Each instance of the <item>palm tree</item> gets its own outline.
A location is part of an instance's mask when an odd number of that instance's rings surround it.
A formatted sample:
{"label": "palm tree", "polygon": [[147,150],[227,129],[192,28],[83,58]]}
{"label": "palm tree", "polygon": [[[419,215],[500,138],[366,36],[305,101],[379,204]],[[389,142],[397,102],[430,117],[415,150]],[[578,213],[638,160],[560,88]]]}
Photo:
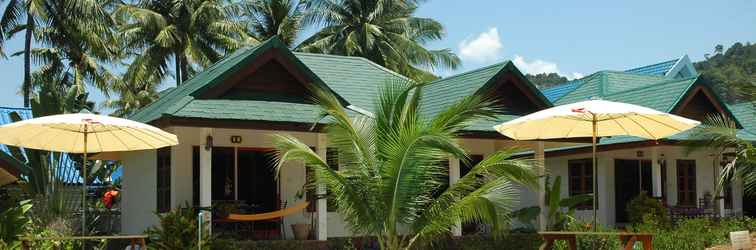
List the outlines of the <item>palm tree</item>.
{"label": "palm tree", "polygon": [[[447,235],[456,223],[480,222],[490,224],[495,231],[501,230],[517,200],[515,183],[533,188],[537,186],[533,161],[509,158],[511,151],[496,152],[475,166],[455,184],[445,187],[448,182],[447,167],[442,163],[452,157],[468,161],[468,155],[456,139],[462,129],[479,119],[494,117],[498,112],[492,105],[492,99],[476,95],[467,97],[432,117],[421,116],[422,85],[401,81],[389,82],[382,90],[372,117],[347,113],[332,93],[314,87],[315,101],[322,110],[322,117],[329,121],[325,128],[330,147],[336,148],[339,156],[340,171],[334,170],[306,144],[291,136],[283,134],[274,136],[274,144],[277,151],[277,171],[289,166],[283,163],[290,161],[302,161],[314,175],[308,176],[310,188],[323,185],[329,190],[338,210],[355,233],[377,237],[382,249],[409,249],[424,243],[428,243]],[[400,235],[398,228],[403,226],[409,229],[408,233]]]}
{"label": "palm tree", "polygon": [[[30,50],[33,61],[40,66],[38,70],[42,75],[58,75],[69,73],[73,76],[72,81],[78,94],[87,93],[86,85],[90,85],[100,89],[107,97],[116,78],[106,66],[122,56],[112,29],[113,23],[107,10],[112,7],[112,1],[82,0],[44,1],[42,8],[48,20],[35,28],[35,39],[41,47]],[[70,13],[77,13],[74,18]]]}
{"label": "palm tree", "polygon": [[734,153],[732,160],[724,166],[718,178],[716,193],[720,193],[724,188],[726,184],[731,182],[735,177],[739,177],[743,181],[744,185],[745,193],[749,195],[756,195],[756,149],[751,142],[738,137],[738,131],[736,122],[724,115],[708,115],[700,127],[691,134],[692,142],[688,144],[687,153],[702,149],[708,149],[715,148],[718,152],[718,157],[715,157],[715,161],[726,153]]}
{"label": "palm tree", "polygon": [[31,47],[36,24],[36,20],[45,16],[44,11],[42,7],[45,0],[9,0],[0,20],[0,48],[5,38],[10,38],[20,31],[25,31],[23,56],[24,60],[24,79],[22,85],[22,93],[24,100],[24,107],[30,107],[31,85]]}
{"label": "palm tree", "polygon": [[418,7],[416,1],[395,0],[313,0],[308,2],[307,14],[304,20],[304,24],[315,24],[324,26],[321,30],[302,42],[297,49],[304,52],[323,53],[363,57],[387,68],[421,82],[437,78],[427,70],[441,69],[455,69],[460,64],[460,60],[450,49],[430,50],[422,46],[429,42],[439,40],[445,36],[442,24],[430,18],[421,18],[413,16]]}
{"label": "palm tree", "polygon": [[240,3],[243,16],[249,23],[249,28],[258,40],[266,40],[271,37],[276,36],[288,46],[292,47],[300,32],[305,28],[302,22],[305,8],[305,0],[247,0]]}
{"label": "palm tree", "polygon": [[154,76],[158,79],[164,79],[168,71],[169,61],[173,60],[175,67],[174,73],[177,85],[179,85],[197,71],[199,67],[205,67],[221,59],[224,53],[232,51],[245,45],[257,41],[246,34],[244,25],[236,22],[231,16],[234,12],[230,5],[221,0],[143,0],[133,4],[122,4],[114,12],[125,48],[132,50],[133,59],[124,75],[124,82],[140,81]]}

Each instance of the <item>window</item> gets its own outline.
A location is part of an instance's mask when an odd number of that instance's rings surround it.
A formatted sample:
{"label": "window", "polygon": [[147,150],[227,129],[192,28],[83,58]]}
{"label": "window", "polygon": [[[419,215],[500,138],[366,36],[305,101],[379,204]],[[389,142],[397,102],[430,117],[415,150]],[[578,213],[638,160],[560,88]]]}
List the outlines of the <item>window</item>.
{"label": "window", "polygon": [[697,205],[696,198],[696,181],[695,160],[677,160],[677,183],[678,189],[677,198],[679,206],[689,206],[693,207]]}
{"label": "window", "polygon": [[[593,171],[591,159],[580,159],[576,160],[568,160],[568,177],[569,195],[572,196],[583,194],[593,194]],[[581,210],[588,209],[592,209],[592,205],[593,201],[589,201],[579,205],[576,207]]]}
{"label": "window", "polygon": [[170,200],[171,192],[170,188],[171,184],[171,152],[170,147],[166,147],[157,150],[157,183],[156,187],[157,193],[157,211],[160,213],[168,212],[171,208],[171,204]]}

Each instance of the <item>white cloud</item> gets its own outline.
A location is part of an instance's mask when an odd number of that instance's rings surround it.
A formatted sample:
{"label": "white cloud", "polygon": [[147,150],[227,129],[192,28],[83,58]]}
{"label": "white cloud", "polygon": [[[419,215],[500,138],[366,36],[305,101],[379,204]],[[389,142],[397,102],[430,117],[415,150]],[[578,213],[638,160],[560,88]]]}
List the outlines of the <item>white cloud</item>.
{"label": "white cloud", "polygon": [[581,73],[575,72],[572,73],[572,78],[570,79],[579,79],[584,77],[585,76]]}
{"label": "white cloud", "polygon": [[488,30],[488,31],[481,33],[471,40],[465,39],[459,45],[460,56],[465,59],[478,63],[486,63],[498,60],[503,47],[499,35],[497,28],[493,27]]}
{"label": "white cloud", "polygon": [[523,57],[519,55],[515,55],[514,59],[512,60],[516,67],[525,73],[531,74],[550,73],[556,73],[560,75],[564,76],[571,80],[574,79],[582,78],[584,75],[578,72],[574,72],[568,75],[561,72],[560,71],[556,63],[543,60],[539,59],[528,61]]}
{"label": "white cloud", "polygon": [[538,59],[529,62],[525,60],[525,58],[516,54],[512,62],[522,71],[530,74],[551,73],[559,73],[558,67],[556,63],[546,61]]}

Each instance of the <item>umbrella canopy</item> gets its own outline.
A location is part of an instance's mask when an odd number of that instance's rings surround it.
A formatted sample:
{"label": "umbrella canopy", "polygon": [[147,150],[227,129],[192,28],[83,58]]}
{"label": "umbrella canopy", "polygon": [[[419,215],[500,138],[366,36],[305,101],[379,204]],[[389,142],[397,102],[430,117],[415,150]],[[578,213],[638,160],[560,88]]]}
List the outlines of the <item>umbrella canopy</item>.
{"label": "umbrella canopy", "polygon": [[155,149],[178,144],[177,137],[158,128],[149,125],[120,118],[92,114],[78,113],[47,116],[13,123],[0,126],[0,144],[3,144],[42,150],[72,153],[85,153],[84,137],[87,133],[86,152],[96,152],[131,151],[138,150]]}
{"label": "umbrella canopy", "polygon": [[697,126],[700,122],[636,105],[600,100],[591,100],[554,107],[530,114],[493,127],[503,135],[516,140],[530,140],[589,137],[593,137],[593,121],[596,120],[596,132],[595,136],[599,137],[624,135],[640,137],[655,140],[670,136]]}
{"label": "umbrella canopy", "polygon": [[636,105],[600,100],[590,100],[555,107],[530,114],[493,127],[500,133],[515,140],[537,140],[567,138],[581,138],[592,137],[593,187],[593,223],[596,230],[598,221],[596,209],[599,191],[597,186],[596,143],[597,137],[626,135],[656,140],[679,133],[701,124],[697,121]]}
{"label": "umbrella canopy", "polygon": [[[120,118],[97,115],[89,113],[78,113],[47,116],[17,122],[0,126],[0,144],[12,145],[25,148],[72,153],[82,153],[87,160],[87,153],[99,152],[129,151],[155,149],[179,144],[176,136],[149,125]],[[82,207],[82,234],[86,234],[86,201],[87,187],[86,183],[87,173],[86,160],[82,170]]]}

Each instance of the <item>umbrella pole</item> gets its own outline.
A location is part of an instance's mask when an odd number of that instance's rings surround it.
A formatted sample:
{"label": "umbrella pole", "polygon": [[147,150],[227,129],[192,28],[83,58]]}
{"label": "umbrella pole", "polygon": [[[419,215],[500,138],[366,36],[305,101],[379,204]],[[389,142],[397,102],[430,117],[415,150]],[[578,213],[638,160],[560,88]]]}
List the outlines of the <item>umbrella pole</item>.
{"label": "umbrella pole", "polygon": [[595,114],[592,114],[592,165],[593,171],[592,175],[593,181],[593,207],[592,205],[593,211],[593,230],[597,232],[597,204],[598,196],[597,173],[596,153],[597,123],[597,119]]}
{"label": "umbrella pole", "polygon": [[87,236],[86,225],[86,211],[87,203],[86,205],[87,187],[86,185],[87,181],[86,179],[87,175],[87,142],[88,140],[87,125],[84,125],[85,129],[84,134],[84,142],[83,161],[82,170],[83,174],[82,179],[82,229],[82,235]]}

